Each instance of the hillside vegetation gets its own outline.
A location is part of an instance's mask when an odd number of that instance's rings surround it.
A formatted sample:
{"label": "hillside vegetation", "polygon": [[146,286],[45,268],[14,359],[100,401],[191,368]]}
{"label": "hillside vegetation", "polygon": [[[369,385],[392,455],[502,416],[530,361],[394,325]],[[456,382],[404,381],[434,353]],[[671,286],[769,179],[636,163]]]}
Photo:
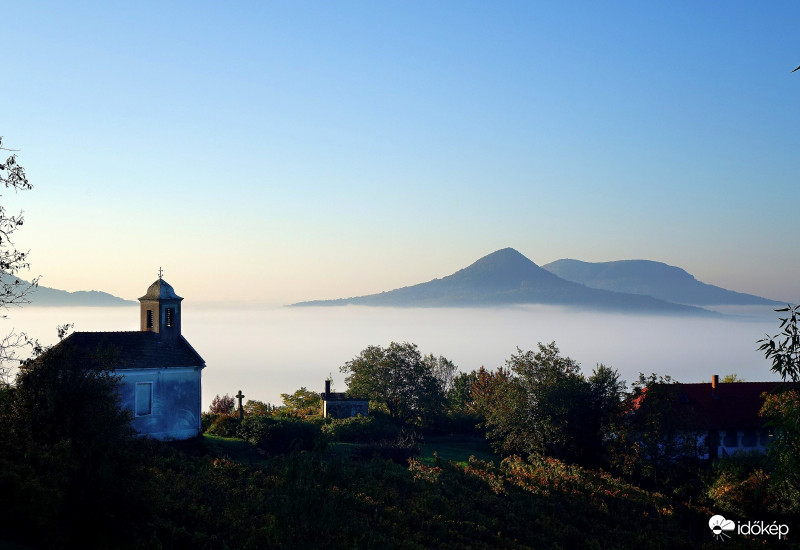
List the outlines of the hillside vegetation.
{"label": "hillside vegetation", "polygon": [[[628,431],[618,431],[612,420],[622,401],[599,400],[623,388],[613,370],[603,367],[584,379],[573,360],[559,355],[555,343],[512,355],[507,369],[459,374],[445,357],[422,356],[413,344],[392,344],[387,348],[372,346],[342,367],[352,383],[382,391],[366,379],[374,372],[367,360],[380,362],[382,374],[399,377],[410,370],[430,379],[430,395],[409,409],[391,405],[392,396],[371,395],[372,416],[337,420],[319,417],[319,395],[302,388],[284,397],[281,407],[249,400],[241,424],[228,396],[218,397],[203,418],[205,436],[184,442],[163,443],[135,436],[130,427],[130,413],[114,407],[115,378],[105,371],[89,371],[67,358],[23,366],[15,384],[0,390],[0,545],[21,548],[385,548],[690,548],[715,547],[707,521],[715,513],[789,521],[794,511],[779,508],[792,500],[768,491],[772,470],[763,463],[736,461],[716,467],[652,461],[635,422]],[[545,441],[515,419],[526,417],[513,407],[520,391],[534,391],[541,406],[525,413],[538,415],[537,426],[559,437]],[[585,416],[593,410],[599,421],[587,425],[561,424],[562,414]],[[725,543],[730,548],[763,547],[763,539],[738,537]],[[505,396],[508,406],[489,417],[481,408]],[[576,453],[575,437],[591,441],[586,454]],[[619,433],[624,449],[610,444],[605,435]],[[548,403],[571,403],[575,413]],[[589,408],[577,408],[570,395]],[[674,425],[661,420],[660,429]],[[778,542],[789,548],[792,539]],[[650,413],[642,421],[658,419]]]}

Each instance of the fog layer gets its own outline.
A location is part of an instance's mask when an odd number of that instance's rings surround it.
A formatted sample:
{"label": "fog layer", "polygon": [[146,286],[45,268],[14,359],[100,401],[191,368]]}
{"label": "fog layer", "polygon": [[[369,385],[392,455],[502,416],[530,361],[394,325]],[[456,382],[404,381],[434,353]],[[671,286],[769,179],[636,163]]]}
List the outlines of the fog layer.
{"label": "fog layer", "polygon": [[[535,349],[537,342],[555,341],[563,353],[577,360],[588,375],[598,362],[616,368],[630,384],[641,372],[667,374],[682,382],[710,381],[711,375],[735,373],[749,381],[777,379],[757,349],[756,340],[778,330],[777,314],[768,308],[737,308],[718,318],[665,317],[599,313],[543,306],[479,309],[399,309],[350,306],[346,307],[247,309],[224,309],[183,306],[182,333],[208,363],[203,375],[203,404],[206,409],[214,395],[243,391],[247,398],[279,403],[281,393],[290,393],[302,386],[315,390],[322,390],[324,379],[332,373],[337,392],[346,389],[338,368],[368,345],[387,345],[391,340],[418,343],[421,353],[443,355],[457,364],[462,371],[500,366],[517,349]],[[139,308],[118,307],[114,308],[32,308],[11,311],[5,330],[24,330],[45,344],[56,342],[56,324],[74,323],[76,331],[138,330]]]}

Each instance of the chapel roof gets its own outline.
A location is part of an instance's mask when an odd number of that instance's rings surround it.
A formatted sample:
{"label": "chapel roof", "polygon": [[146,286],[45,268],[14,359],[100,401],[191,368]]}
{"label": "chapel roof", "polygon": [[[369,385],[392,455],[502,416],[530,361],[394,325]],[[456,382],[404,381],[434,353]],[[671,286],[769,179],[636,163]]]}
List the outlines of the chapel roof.
{"label": "chapel roof", "polygon": [[173,339],[161,338],[158,333],[147,331],[126,331],[122,332],[74,332],[58,345],[67,346],[74,346],[83,352],[109,354],[113,356],[114,369],[196,367],[205,367],[205,362],[183,336]]}
{"label": "chapel roof", "polygon": [[699,383],[679,384],[681,394],[680,399],[682,403],[689,404],[703,423],[710,429],[758,429],[764,425],[764,419],[759,416],[759,412],[764,402],[762,394],[775,392],[788,384],[780,382],[735,382],[733,383],[717,383],[716,388],[712,388],[712,383]]}
{"label": "chapel roof", "polygon": [[160,278],[150,285],[145,295],[138,299],[143,300],[173,299],[182,300],[183,298],[178,296],[175,292],[172,286],[164,280]]}

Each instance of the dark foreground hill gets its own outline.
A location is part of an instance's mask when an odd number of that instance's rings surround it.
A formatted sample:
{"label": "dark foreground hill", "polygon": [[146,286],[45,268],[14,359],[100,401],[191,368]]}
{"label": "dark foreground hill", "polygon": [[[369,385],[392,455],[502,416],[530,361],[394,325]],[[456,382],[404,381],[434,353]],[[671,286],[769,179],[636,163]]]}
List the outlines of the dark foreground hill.
{"label": "dark foreground hill", "polygon": [[[108,293],[94,290],[86,291],[78,291],[70,292],[40,285],[36,288],[31,290],[27,297],[30,302],[27,307],[80,307],[84,306],[95,307],[129,306],[137,304],[136,302],[117,297]],[[28,282],[3,273],[0,277],[5,281],[13,279],[19,280],[23,286],[28,286]]]}
{"label": "dark foreground hill", "polygon": [[443,278],[378,294],[332,300],[320,300],[297,303],[292,306],[329,306],[354,305],[400,307],[473,307],[521,304],[540,304],[574,306],[596,309],[639,312],[691,314],[712,314],[699,308],[675,304],[647,296],[595,289],[563,279],[543,269],[514,249],[506,248],[485,256],[469,266]]}
{"label": "dark foreground hill", "polygon": [[773,305],[786,304],[757,296],[733,291],[701,282],[683,269],[660,262],[645,260],[628,260],[593,263],[570,259],[561,259],[541,267],[546,270],[566,280],[585,285],[592,288],[650,296],[663,300],[675,303],[700,306],[709,305]]}

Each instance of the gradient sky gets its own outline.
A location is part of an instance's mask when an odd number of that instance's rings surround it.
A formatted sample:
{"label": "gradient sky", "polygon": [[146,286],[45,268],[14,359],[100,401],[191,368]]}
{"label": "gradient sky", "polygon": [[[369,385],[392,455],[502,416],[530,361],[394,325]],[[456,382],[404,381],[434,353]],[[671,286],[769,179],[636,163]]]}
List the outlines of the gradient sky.
{"label": "gradient sky", "polygon": [[3,196],[4,204],[27,213],[16,244],[31,250],[32,272],[43,275],[42,284],[68,290],[97,289],[136,299],[156,277],[160,265],[178,293],[194,302],[263,302],[273,304],[366,294],[442,277],[501,247],[512,246],[540,265],[565,257],[593,261],[643,258],[680,266],[705,282],[786,301],[800,301],[800,255],[796,242],[800,163],[800,70],[800,2],[689,1],[659,2],[15,2],[4,6],[0,134],[28,171],[34,191]]}

